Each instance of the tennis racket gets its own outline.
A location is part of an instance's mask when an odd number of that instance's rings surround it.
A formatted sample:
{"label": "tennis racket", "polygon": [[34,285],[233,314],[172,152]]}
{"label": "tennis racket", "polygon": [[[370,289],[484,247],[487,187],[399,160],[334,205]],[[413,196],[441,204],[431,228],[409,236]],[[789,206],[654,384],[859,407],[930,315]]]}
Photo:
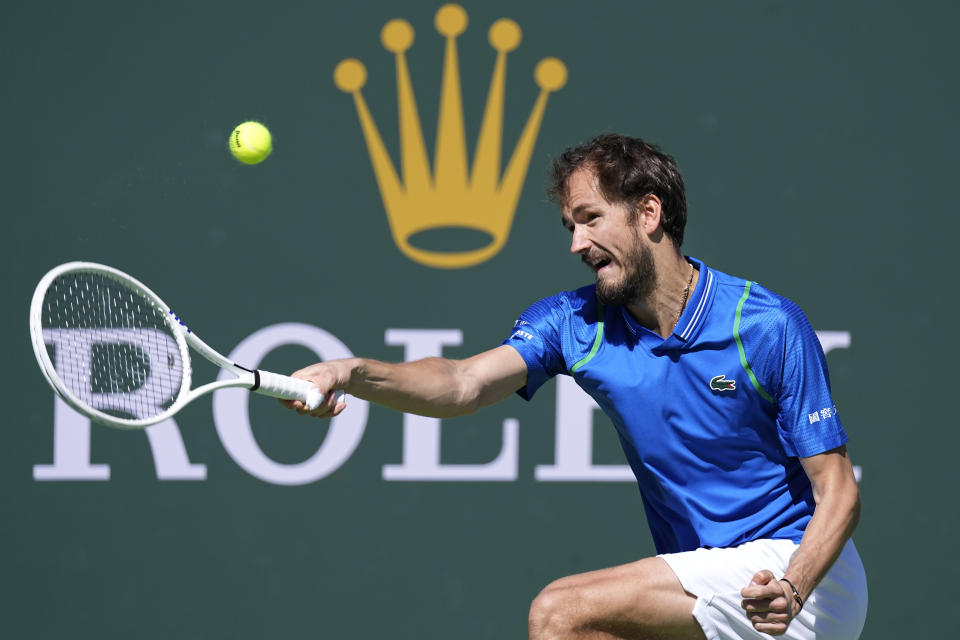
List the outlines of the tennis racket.
{"label": "tennis racket", "polygon": [[[324,401],[324,395],[311,382],[265,371],[249,369],[228,360],[196,336],[155,293],[133,277],[111,267],[87,262],[72,262],[55,267],[42,278],[35,291],[30,310],[30,329],[32,345],[41,370],[52,388],[72,408],[94,420],[114,428],[138,429],[163,421],[200,396],[221,388],[244,387],[266,396],[301,400],[312,411]],[[214,364],[235,374],[237,378],[216,381],[191,389],[192,373],[189,347]],[[336,401],[343,401],[342,390]]]}

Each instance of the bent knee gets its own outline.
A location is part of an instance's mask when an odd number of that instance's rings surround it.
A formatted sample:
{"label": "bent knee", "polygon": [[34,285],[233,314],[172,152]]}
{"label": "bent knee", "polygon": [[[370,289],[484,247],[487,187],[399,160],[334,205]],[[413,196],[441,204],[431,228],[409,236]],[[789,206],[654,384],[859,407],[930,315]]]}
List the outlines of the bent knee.
{"label": "bent knee", "polygon": [[576,612],[576,597],[572,589],[563,586],[561,581],[556,581],[543,589],[531,603],[528,620],[529,633],[530,639],[552,638],[570,631],[577,627]]}

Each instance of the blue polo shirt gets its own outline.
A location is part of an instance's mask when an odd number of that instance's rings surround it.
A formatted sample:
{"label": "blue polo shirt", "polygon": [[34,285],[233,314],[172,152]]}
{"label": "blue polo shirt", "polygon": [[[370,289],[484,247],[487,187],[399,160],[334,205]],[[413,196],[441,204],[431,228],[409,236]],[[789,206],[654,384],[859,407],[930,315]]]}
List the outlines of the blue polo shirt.
{"label": "blue polo shirt", "polygon": [[699,280],[673,333],[665,339],[638,324],[623,307],[604,307],[596,301],[594,285],[548,297],[533,304],[520,317],[506,343],[516,349],[528,365],[527,383],[518,393],[528,400],[550,376],[568,374],[594,399],[615,424],[625,455],[636,477],[658,554],[683,551],[704,547],[729,547],[760,538],[800,539],[814,509],[812,487],[798,460],[844,445],[847,440],[831,396],[826,362],[817,337],[799,306],[757,284],[713,270],[694,258],[687,258],[699,268]]}

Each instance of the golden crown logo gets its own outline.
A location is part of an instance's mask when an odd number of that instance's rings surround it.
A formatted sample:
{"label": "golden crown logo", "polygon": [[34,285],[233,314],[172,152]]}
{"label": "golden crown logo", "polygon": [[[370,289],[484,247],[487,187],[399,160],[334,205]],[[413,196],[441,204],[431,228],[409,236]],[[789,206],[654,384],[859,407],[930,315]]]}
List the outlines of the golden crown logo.
{"label": "golden crown logo", "polygon": [[[432,176],[405,54],[415,41],[411,23],[401,19],[390,20],[381,31],[382,45],[396,56],[402,183],[360,91],[366,82],[366,69],[358,59],[345,59],[334,69],[335,86],[353,97],[394,240],[404,254],[418,263],[437,268],[461,268],[476,265],[499,253],[506,241],[550,93],[565,86],[567,69],[557,58],[546,57],[535,66],[534,78],[541,91],[501,178],[500,171],[507,55],[519,46],[522,35],[517,23],[507,18],[495,21],[487,36],[497,54],[471,171],[469,175],[456,38],[467,29],[467,13],[458,4],[446,4],[435,13],[435,28],[446,40],[434,165]],[[490,234],[490,243],[477,249],[446,252],[414,247],[409,239],[421,231],[444,228],[470,229]]]}

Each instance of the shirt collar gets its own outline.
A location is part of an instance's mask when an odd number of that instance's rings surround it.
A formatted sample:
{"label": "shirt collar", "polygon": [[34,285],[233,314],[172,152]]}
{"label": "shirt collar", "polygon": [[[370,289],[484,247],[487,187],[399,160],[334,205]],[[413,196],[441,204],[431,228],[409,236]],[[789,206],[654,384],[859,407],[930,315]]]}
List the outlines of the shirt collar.
{"label": "shirt collar", "polygon": [[686,259],[699,269],[699,276],[697,284],[690,296],[673,332],[674,335],[684,342],[688,341],[705,321],[706,312],[716,286],[715,277],[710,269],[700,260],[687,256]]}
{"label": "shirt collar", "polygon": [[716,287],[716,280],[711,270],[701,261],[686,255],[687,260],[699,269],[699,277],[696,286],[690,295],[683,311],[671,335],[665,339],[639,324],[630,314],[625,307],[621,307],[621,313],[628,329],[633,337],[648,343],[653,348],[660,348],[671,344],[674,337],[683,343],[690,340],[704,323],[708,306]]}

